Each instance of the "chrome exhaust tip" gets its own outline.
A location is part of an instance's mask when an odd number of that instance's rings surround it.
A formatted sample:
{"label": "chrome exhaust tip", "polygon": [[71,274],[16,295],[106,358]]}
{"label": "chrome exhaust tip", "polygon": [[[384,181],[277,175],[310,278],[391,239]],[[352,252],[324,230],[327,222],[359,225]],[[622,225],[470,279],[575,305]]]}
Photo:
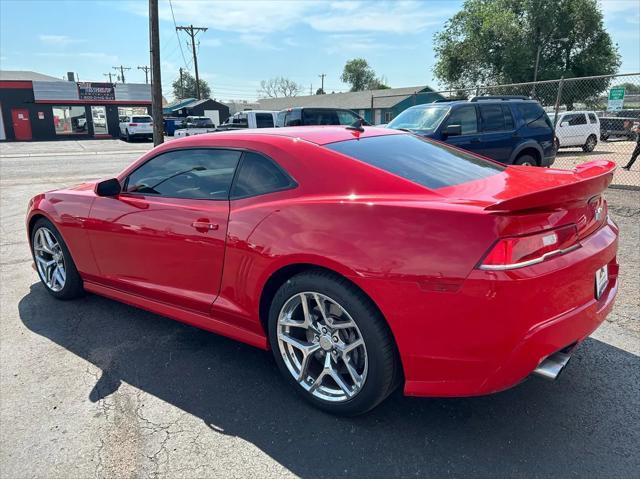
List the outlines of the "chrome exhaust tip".
{"label": "chrome exhaust tip", "polygon": [[569,361],[571,356],[568,354],[560,352],[556,352],[543,360],[533,372],[534,375],[550,380],[556,380]]}

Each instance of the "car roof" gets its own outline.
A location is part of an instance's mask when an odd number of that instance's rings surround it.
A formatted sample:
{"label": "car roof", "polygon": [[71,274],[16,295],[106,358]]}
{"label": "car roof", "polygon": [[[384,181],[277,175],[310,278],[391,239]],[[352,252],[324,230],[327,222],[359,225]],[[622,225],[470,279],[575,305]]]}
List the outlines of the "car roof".
{"label": "car roof", "polygon": [[307,109],[318,110],[339,111],[348,111],[353,112],[353,110],[347,108],[335,107],[321,107],[309,106],[306,106],[302,107],[295,107],[287,108],[280,110],[280,112],[284,112],[296,110],[302,110]]}
{"label": "car roof", "polygon": [[534,99],[510,99],[506,100],[494,99],[489,100],[483,100],[472,102],[468,100],[459,100],[443,101],[428,103],[421,104],[410,107],[410,109],[417,109],[429,107],[444,107],[458,105],[472,105],[476,104],[480,105],[491,104],[502,104],[525,103],[539,103]]}
{"label": "car roof", "polygon": [[379,136],[408,134],[402,131],[375,127],[363,127],[363,131],[351,129],[344,126],[298,126],[296,127],[266,128],[260,129],[225,131],[199,135],[173,140],[167,144],[185,146],[197,144],[202,145],[211,140],[234,140],[243,139],[255,141],[263,141],[268,144],[272,138],[276,137],[294,138],[321,145],[342,141]]}

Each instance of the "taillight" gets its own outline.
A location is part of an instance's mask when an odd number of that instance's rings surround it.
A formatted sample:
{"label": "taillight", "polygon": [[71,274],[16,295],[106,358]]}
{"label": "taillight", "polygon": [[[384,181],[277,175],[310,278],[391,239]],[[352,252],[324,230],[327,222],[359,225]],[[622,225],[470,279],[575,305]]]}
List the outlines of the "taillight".
{"label": "taillight", "polygon": [[136,123],[130,123],[127,125],[131,127],[135,126],[138,126],[138,124]]}
{"label": "taillight", "polygon": [[518,268],[539,263],[545,260],[568,252],[579,247],[577,227],[573,224],[539,233],[524,236],[505,238],[500,239],[491,249],[479,266],[480,269],[489,270],[505,270]]}

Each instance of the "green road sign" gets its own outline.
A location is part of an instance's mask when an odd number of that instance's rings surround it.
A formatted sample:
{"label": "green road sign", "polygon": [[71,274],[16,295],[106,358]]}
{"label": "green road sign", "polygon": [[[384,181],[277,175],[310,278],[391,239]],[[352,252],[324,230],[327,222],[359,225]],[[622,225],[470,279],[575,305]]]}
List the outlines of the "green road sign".
{"label": "green road sign", "polygon": [[609,111],[613,111],[622,110],[624,102],[625,89],[621,87],[617,88],[613,88],[609,90],[607,109]]}
{"label": "green road sign", "polygon": [[625,95],[625,89],[623,88],[613,88],[609,91],[609,95],[608,99],[611,100],[623,100]]}

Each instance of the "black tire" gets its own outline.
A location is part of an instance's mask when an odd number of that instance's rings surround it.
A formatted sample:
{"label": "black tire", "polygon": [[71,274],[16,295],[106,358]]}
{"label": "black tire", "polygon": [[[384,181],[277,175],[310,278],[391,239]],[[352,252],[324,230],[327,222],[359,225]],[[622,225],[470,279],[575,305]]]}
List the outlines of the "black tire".
{"label": "black tire", "polygon": [[555,138],[554,141],[554,147],[556,154],[559,151],[560,147],[560,143],[558,138]]}
{"label": "black tire", "polygon": [[36,262],[34,247],[36,234],[43,227],[48,229],[55,238],[59,245],[63,255],[66,277],[64,287],[58,291],[55,291],[48,286],[37,267],[38,275],[45,289],[53,296],[58,299],[67,300],[78,298],[84,294],[83,282],[78,272],[69,250],[61,235],[52,222],[45,218],[41,218],[36,221],[33,227],[31,235],[31,249],[34,265]]}
{"label": "black tire", "polygon": [[[385,399],[400,384],[402,375],[399,358],[391,332],[386,322],[372,301],[350,282],[335,274],[321,270],[313,270],[296,275],[283,284],[274,296],[270,308],[268,322],[269,341],[276,362],[286,381],[306,400],[316,407],[332,414],[351,416],[362,414],[372,409]],[[315,397],[299,384],[288,369],[280,351],[277,337],[278,317],[281,310],[287,301],[298,293],[311,291],[322,294],[337,302],[347,311],[359,328],[365,344],[368,360],[368,372],[361,390],[350,399],[339,402],[332,402]]]}
{"label": "black tire", "polygon": [[538,166],[538,162],[537,161],[532,155],[524,154],[517,157],[513,164],[516,165],[537,166]]}
{"label": "black tire", "polygon": [[603,141],[607,141],[609,139],[609,135],[605,134],[602,134],[600,138],[602,142]]}
{"label": "black tire", "polygon": [[131,137],[129,132],[127,128],[126,133],[126,140],[127,142],[131,142],[132,141],[132,137]]}
{"label": "black tire", "polygon": [[592,134],[587,139],[585,143],[582,147],[583,152],[592,152],[595,148],[597,144],[598,141],[596,136]]}

